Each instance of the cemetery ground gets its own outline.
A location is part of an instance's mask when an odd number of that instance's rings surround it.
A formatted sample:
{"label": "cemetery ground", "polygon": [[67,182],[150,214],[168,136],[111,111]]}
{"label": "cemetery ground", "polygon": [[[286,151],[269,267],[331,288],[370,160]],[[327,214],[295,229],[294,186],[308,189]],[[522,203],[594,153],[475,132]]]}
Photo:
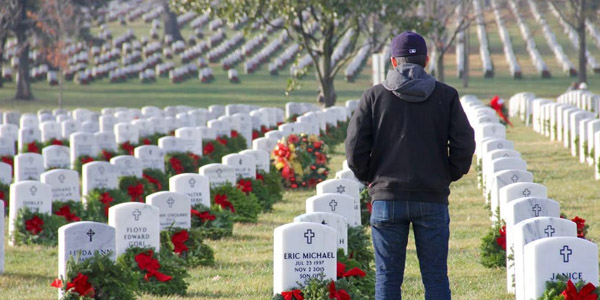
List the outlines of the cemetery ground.
{"label": "cemetery ground", "polygon": [[[142,299],[269,299],[272,289],[273,228],[289,222],[305,211],[304,200],[313,195],[315,191],[287,191],[282,202],[276,204],[272,212],[261,215],[257,224],[235,224],[233,237],[207,242],[215,251],[215,266],[190,269],[190,286],[186,297],[173,296],[166,298],[144,295]],[[451,231],[449,262],[449,272],[454,299],[513,299],[505,291],[505,269],[488,269],[479,264],[479,246],[490,225],[488,211],[484,206],[484,198],[476,186],[476,171],[472,168],[471,172],[459,182],[453,185],[450,199]],[[577,158],[570,156],[569,151],[559,144],[539,135],[519,121],[515,120],[515,127],[507,129],[507,138],[515,142],[515,149],[521,152],[537,182],[548,187],[548,197],[561,202],[561,211],[571,218],[577,215],[587,220],[590,225],[589,238],[595,241],[600,240],[599,225],[600,215],[594,213],[600,206],[596,199],[600,191],[600,186],[594,180],[593,169],[578,163]],[[57,249],[37,246],[6,247],[6,273],[0,277],[0,299],[53,299],[57,291],[48,285],[56,277],[57,261]],[[407,259],[405,281],[403,288],[406,299],[419,299],[423,293],[414,244],[411,237]],[[340,168],[344,159],[343,146],[338,144],[331,152],[332,175]]]}

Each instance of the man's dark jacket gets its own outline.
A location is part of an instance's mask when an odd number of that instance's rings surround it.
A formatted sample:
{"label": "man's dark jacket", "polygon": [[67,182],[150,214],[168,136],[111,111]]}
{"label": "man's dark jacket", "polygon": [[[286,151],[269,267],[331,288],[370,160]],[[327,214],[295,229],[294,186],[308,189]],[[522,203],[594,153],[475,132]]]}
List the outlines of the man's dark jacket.
{"label": "man's dark jacket", "polygon": [[460,103],[457,91],[453,88],[437,81],[425,72],[421,66],[406,63],[390,70],[384,82],[365,91],[359,104],[353,115],[348,128],[345,146],[348,165],[359,180],[370,185],[369,189],[373,200],[387,200],[403,198],[416,201],[448,203],[449,187],[450,183],[459,179],[469,171],[475,146],[474,134]]}

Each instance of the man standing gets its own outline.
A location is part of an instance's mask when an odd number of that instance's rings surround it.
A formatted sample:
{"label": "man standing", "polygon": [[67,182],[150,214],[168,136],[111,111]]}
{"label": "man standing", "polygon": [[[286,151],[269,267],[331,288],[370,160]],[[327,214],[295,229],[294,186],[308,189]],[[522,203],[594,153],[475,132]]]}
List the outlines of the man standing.
{"label": "man standing", "polygon": [[364,92],[361,101],[350,122],[345,143],[347,161],[350,168],[359,180],[368,184],[373,203],[371,220],[376,269],[376,300],[400,300],[404,272],[407,241],[411,222],[413,227],[418,258],[427,300],[442,300],[451,299],[447,270],[449,227],[448,200],[450,183],[459,179],[469,171],[475,146],[473,131],[460,104],[457,90],[437,81],[423,70],[428,62],[426,43],[422,36],[412,32],[404,32],[393,39],[391,45],[391,62],[394,69],[389,71],[384,82]]}

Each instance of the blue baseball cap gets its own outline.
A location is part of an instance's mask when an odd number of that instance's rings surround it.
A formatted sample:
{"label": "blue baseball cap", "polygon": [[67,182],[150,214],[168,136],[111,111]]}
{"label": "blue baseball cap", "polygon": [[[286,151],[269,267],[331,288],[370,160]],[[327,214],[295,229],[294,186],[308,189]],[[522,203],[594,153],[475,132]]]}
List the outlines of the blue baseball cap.
{"label": "blue baseball cap", "polygon": [[416,33],[408,31],[406,31],[398,35],[393,38],[390,47],[391,56],[396,57],[401,57],[423,55],[427,55],[427,46],[424,38],[420,35]]}

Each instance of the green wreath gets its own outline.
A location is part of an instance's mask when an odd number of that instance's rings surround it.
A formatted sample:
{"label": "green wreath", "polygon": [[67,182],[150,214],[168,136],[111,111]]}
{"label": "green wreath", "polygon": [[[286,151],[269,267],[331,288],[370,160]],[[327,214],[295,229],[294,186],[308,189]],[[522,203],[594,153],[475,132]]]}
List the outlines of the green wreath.
{"label": "green wreath", "polygon": [[43,149],[43,145],[41,142],[37,141],[33,141],[29,143],[22,146],[20,153],[36,153],[41,154],[41,150]]}
{"label": "green wreath", "polygon": [[96,160],[94,157],[87,155],[82,155],[78,157],[77,158],[74,164],[74,170],[76,170],[79,174],[83,174],[82,171],[83,165],[89,162],[92,162]]}
{"label": "green wreath", "polygon": [[118,204],[128,202],[129,200],[127,196],[124,192],[119,189],[94,189],[85,196],[86,200],[86,209],[87,213],[86,216],[87,220],[106,223],[108,220],[108,208]]}
{"label": "green wreath", "polygon": [[82,220],[86,220],[88,219],[87,215],[87,211],[84,207],[81,201],[68,200],[66,201],[52,201],[52,209],[53,215],[59,216],[64,218],[68,222],[74,222]]}
{"label": "green wreath", "polygon": [[[322,278],[311,278],[306,283],[300,284],[295,289],[300,291],[304,299],[317,299],[321,300],[332,299],[337,299],[330,294],[330,290],[332,282],[335,284],[335,290],[339,291],[343,290],[349,295],[351,300],[365,300],[370,299],[372,294],[364,294],[356,285],[357,279],[351,277],[333,281],[329,279],[326,279]],[[276,294],[270,300],[285,300],[281,294]],[[291,298],[297,300],[296,298]]]}
{"label": "green wreath", "polygon": [[217,240],[225,237],[232,236],[233,230],[233,217],[230,211],[221,209],[213,210],[199,203],[192,206],[191,225],[193,230],[200,235],[202,239],[207,238],[205,239]]}
{"label": "green wreath", "polygon": [[370,249],[371,245],[369,237],[366,230],[366,227],[362,226],[354,226],[356,227],[348,226],[348,257],[353,259],[360,263],[360,267],[363,269],[369,269],[371,265],[374,261],[374,256],[373,251],[374,250]]}
{"label": "green wreath", "polygon": [[144,169],[143,172],[143,178],[144,178],[150,182],[152,186],[152,193],[162,191],[166,191],[169,189],[168,182],[168,178],[166,174],[158,169]]}
{"label": "green wreath", "polygon": [[[538,300],[563,300],[566,298],[562,294],[567,288],[568,277],[561,275],[556,275],[557,281],[546,281],[546,289],[542,297],[538,298]],[[587,283],[581,280],[574,284],[577,292],[581,292],[582,289]],[[600,288],[596,288],[590,294],[596,295],[595,299],[600,299]]]}
{"label": "green wreath", "polygon": [[[168,295],[185,295],[187,290],[188,284],[184,279],[190,277],[184,267],[185,263],[181,258],[171,254],[171,249],[162,248],[160,253],[154,253],[154,248],[145,248],[133,247],[128,249],[117,259],[117,263],[127,270],[126,272],[132,273],[140,292],[161,296]],[[158,261],[158,268],[153,272],[147,269],[142,269],[136,260],[137,256],[146,257],[154,262]],[[150,267],[157,265],[154,263],[149,263]]]}
{"label": "green wreath", "polygon": [[369,192],[368,188],[364,188],[360,193],[360,197],[361,217],[361,222],[363,226],[369,226],[370,224],[370,219],[372,207],[372,199],[369,193]]}
{"label": "green wreath", "polygon": [[145,178],[139,178],[135,176],[124,176],[119,178],[119,188],[122,192],[128,196],[130,201],[135,202],[145,202],[145,198],[152,193],[155,189],[153,185]]}
{"label": "green wreath", "polygon": [[203,233],[194,229],[168,228],[168,229],[161,231],[160,237],[161,243],[161,248],[170,249],[173,255],[179,256],[182,260],[183,259],[188,267],[204,266],[213,265],[214,263],[214,252],[212,248],[204,243],[203,242]]}
{"label": "green wreath", "polygon": [[56,145],[69,147],[70,145],[69,139],[59,139],[53,138],[43,143],[42,144],[42,149],[48,146]]}
{"label": "green wreath", "polygon": [[5,184],[1,182],[0,183],[0,201],[1,199],[4,203],[5,215],[8,215],[9,209],[10,189],[10,185]]}
{"label": "green wreath", "polygon": [[32,245],[34,244],[50,246],[56,246],[58,242],[58,228],[68,223],[63,217],[35,212],[27,207],[23,208],[19,209],[15,223],[15,228],[14,237],[15,245]]}
{"label": "green wreath", "polygon": [[[229,183],[227,183],[220,186],[211,188],[210,194],[212,195],[213,199],[211,208],[216,211],[221,210],[230,210],[232,209],[225,204],[218,204],[223,200],[232,204],[233,208],[233,213],[232,217],[235,222],[257,222],[258,218],[258,214],[262,211],[262,207],[255,195],[251,193],[247,195]],[[220,198],[225,197],[225,200]]]}
{"label": "green wreath", "polygon": [[504,231],[505,227],[501,224],[497,224],[490,228],[488,232],[482,239],[480,247],[481,259],[481,264],[488,268],[501,267],[501,268],[506,266],[506,239]]}

